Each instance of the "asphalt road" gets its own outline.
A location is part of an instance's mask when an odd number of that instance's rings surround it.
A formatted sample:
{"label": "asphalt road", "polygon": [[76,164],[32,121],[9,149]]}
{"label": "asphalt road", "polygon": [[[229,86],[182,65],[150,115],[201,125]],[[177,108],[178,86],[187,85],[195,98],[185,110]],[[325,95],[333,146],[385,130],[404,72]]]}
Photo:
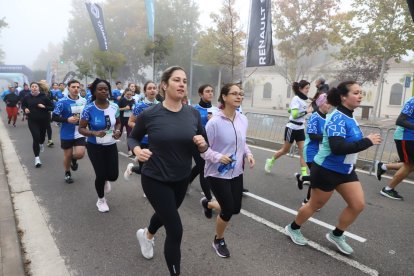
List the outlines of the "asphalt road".
{"label": "asphalt road", "polygon": [[[271,175],[263,172],[264,160],[272,153],[267,149],[252,147],[257,163],[255,169],[245,171],[245,185],[251,192],[244,197],[242,214],[233,217],[225,236],[232,257],[226,259],[219,258],[210,246],[214,235],[214,219],[209,220],[204,217],[199,202],[201,196],[197,179],[180,209],[184,230],[182,246],[182,275],[388,275],[414,275],[413,233],[414,187],[411,183],[402,183],[397,189],[405,197],[405,201],[394,201],[380,196],[379,191],[387,181],[378,182],[375,177],[362,172],[358,173],[366,195],[366,208],[355,223],[348,230],[356,237],[347,239],[356,252],[350,257],[337,253],[334,246],[326,240],[325,235],[328,231],[323,222],[334,226],[345,203],[336,193],[324,208],[314,216],[318,223],[309,222],[302,227],[302,232],[312,243],[308,246],[294,245],[281,229],[293,220],[294,216],[290,212],[298,209],[306,191],[297,190],[293,173],[299,170],[299,161],[295,158],[285,156],[277,161]],[[153,211],[147,200],[143,195],[139,176],[134,175],[128,183],[121,177],[125,167],[131,160],[120,153],[119,159],[120,175],[108,197],[110,213],[100,214],[95,205],[97,198],[94,186],[94,173],[87,154],[79,163],[79,170],[72,173],[75,183],[64,184],[63,152],[60,148],[58,128],[53,125],[55,148],[46,148],[41,155],[43,166],[39,169],[35,169],[31,137],[26,122],[19,121],[16,128],[7,126],[4,111],[1,116],[31,183],[33,191],[41,206],[50,230],[71,275],[168,275],[163,254],[163,242],[166,232],[162,229],[156,234],[154,259],[148,261],[141,256],[135,234],[137,229],[146,226]],[[118,145],[119,152],[126,153],[125,134]]]}

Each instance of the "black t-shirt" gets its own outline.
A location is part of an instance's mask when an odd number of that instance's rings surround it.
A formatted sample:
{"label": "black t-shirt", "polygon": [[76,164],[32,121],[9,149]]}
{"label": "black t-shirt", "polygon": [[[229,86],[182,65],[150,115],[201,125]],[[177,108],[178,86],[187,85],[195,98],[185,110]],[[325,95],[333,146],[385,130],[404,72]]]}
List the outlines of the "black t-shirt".
{"label": "black t-shirt", "polygon": [[[34,97],[31,93],[23,98],[22,103],[22,109],[28,108],[31,112],[27,114],[28,118],[28,119],[39,120],[47,120],[50,118],[49,111],[53,111],[54,107],[54,106],[51,100],[42,92],[38,95]],[[38,104],[43,104],[46,108],[42,108],[38,107]]]}
{"label": "black t-shirt", "polygon": [[[134,110],[133,109],[134,103],[135,105],[135,100],[131,98],[131,100],[125,99],[127,98],[123,97],[119,100],[118,104],[119,108],[126,108],[124,107],[128,106],[130,107],[130,111]],[[124,116],[124,110],[120,111],[120,116],[121,120],[125,118],[127,120],[129,119],[125,117]]]}
{"label": "black t-shirt", "polygon": [[19,102],[19,98],[18,95],[17,95],[13,92],[14,93],[7,94],[4,98],[4,102],[5,102],[7,107],[16,107],[17,103]]}
{"label": "black t-shirt", "polygon": [[135,126],[128,139],[128,143],[131,149],[139,145],[145,134],[148,134],[149,144],[149,150],[153,153],[148,161],[144,163],[142,170],[142,174],[160,181],[169,182],[180,181],[189,177],[191,171],[192,157],[192,152],[195,146],[192,138],[196,135],[202,135],[206,137],[205,131],[202,125],[199,112],[191,106],[183,105],[182,109],[178,112],[172,112],[165,108],[162,103],[148,108],[141,113],[137,118]]}

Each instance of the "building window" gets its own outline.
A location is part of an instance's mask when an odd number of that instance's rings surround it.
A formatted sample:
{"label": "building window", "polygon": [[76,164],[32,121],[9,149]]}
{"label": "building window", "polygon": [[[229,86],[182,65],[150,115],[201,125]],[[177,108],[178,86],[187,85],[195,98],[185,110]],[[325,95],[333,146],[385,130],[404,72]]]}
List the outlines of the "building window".
{"label": "building window", "polygon": [[392,85],[390,95],[389,105],[401,105],[402,98],[403,92],[403,88],[402,84],[398,83],[396,83]]}
{"label": "building window", "polygon": [[265,83],[263,91],[263,99],[271,99],[272,93],[272,87],[271,83]]}

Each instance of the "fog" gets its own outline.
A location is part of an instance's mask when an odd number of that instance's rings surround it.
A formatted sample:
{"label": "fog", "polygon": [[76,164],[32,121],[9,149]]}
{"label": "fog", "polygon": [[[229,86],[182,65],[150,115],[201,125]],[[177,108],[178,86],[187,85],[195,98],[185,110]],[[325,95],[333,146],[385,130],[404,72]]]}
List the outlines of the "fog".
{"label": "fog", "polygon": [[[42,49],[46,51],[50,42],[56,44],[62,42],[67,35],[68,21],[71,16],[72,7],[71,0],[15,0],[11,1],[5,0],[0,0],[0,18],[4,18],[8,24],[8,27],[3,29],[0,34],[0,45],[5,53],[4,64],[22,64],[32,68],[35,60]],[[217,10],[221,4],[221,0],[197,0],[200,10],[200,23],[206,27],[210,22],[210,13]],[[241,19],[247,22],[248,5],[238,5],[239,12],[244,15]],[[137,16],[145,16],[144,11],[140,11],[144,14]],[[83,9],[86,7],[78,7]]]}

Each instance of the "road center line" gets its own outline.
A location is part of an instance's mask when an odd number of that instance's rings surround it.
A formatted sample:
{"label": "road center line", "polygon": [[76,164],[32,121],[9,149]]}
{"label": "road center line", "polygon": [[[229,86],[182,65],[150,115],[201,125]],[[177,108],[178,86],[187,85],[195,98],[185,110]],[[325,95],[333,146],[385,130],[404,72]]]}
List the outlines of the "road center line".
{"label": "road center line", "polygon": [[[354,260],[348,258],[334,251],[322,246],[315,242],[308,240],[308,245],[313,248],[335,259],[355,268],[361,271],[366,274],[374,276],[380,275],[378,271],[362,264]],[[254,214],[242,209],[240,213],[252,219],[273,229],[285,235],[286,235],[284,228]]]}
{"label": "road center line", "polygon": [[[249,192],[244,192],[243,194],[250,197],[267,204],[282,210],[288,213],[295,215],[297,215],[297,211],[294,210],[264,198]],[[335,229],[335,227],[334,226],[319,220],[317,219],[311,218],[308,220],[316,224],[331,230]],[[346,236],[362,243],[366,242],[366,239],[357,235],[353,234],[349,232],[345,231],[344,234]]]}

